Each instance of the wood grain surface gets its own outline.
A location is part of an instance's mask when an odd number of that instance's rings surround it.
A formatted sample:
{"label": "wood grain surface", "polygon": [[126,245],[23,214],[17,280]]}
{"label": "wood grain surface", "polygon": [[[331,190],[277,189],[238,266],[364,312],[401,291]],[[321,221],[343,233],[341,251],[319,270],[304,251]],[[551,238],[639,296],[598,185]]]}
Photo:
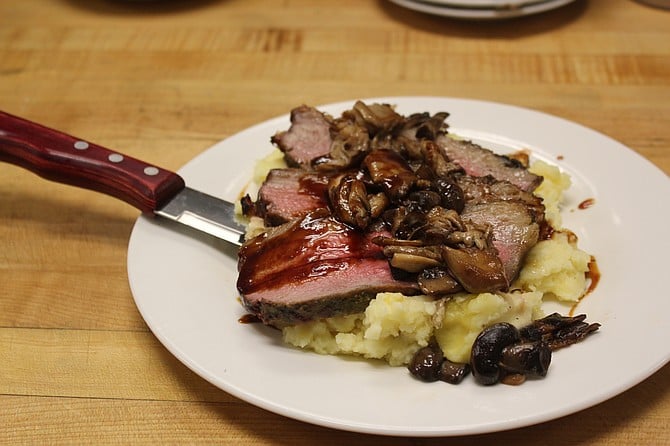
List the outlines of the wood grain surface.
{"label": "wood grain surface", "polygon": [[[467,97],[507,103],[555,114],[607,134],[641,154],[668,175],[670,163],[670,12],[627,0],[580,0],[548,13],[500,22],[473,22],[423,15],[381,0],[181,0],[145,2],[102,0],[24,0],[0,2],[0,109],[175,170],[214,143],[253,124],[281,114],[302,103],[317,104],[375,96],[418,95]],[[175,359],[150,332],[133,304],[126,273],[127,242],[138,212],[124,203],[102,195],[44,181],[26,170],[0,163],[0,444],[136,444],[427,445],[670,445],[670,367],[666,366],[643,383],[596,407],[543,424],[507,432],[459,438],[389,438],[332,430],[288,419],[249,405],[208,384]]]}

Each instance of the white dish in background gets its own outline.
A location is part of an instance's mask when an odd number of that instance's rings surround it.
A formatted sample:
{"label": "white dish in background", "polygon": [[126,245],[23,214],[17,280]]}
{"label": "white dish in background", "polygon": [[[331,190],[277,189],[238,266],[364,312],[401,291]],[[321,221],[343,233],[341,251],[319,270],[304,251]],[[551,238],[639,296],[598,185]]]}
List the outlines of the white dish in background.
{"label": "white dish in background", "polygon": [[423,2],[463,8],[468,8],[477,9],[481,8],[496,9],[510,9],[517,8],[537,3],[550,2],[555,0],[425,0]]}
{"label": "white dish in background", "polygon": [[[669,243],[665,234],[670,212],[666,204],[670,186],[667,176],[652,164],[618,142],[578,124],[532,110],[481,101],[429,97],[371,98],[366,100],[396,104],[400,113],[449,111],[451,131],[503,151],[530,150],[533,157],[555,163],[571,175],[573,183],[565,198],[564,224],[578,235],[581,247],[596,256],[602,275],[599,287],[580,304],[578,313],[587,313],[589,321],[603,323],[600,331],[584,342],[555,353],[548,376],[516,387],[503,385],[481,387],[471,377],[456,387],[442,382],[426,384],[411,378],[405,368],[394,368],[372,361],[320,355],[282,345],[278,331],[256,324],[244,324],[237,321],[245,312],[237,299],[235,251],[219,241],[182,232],[168,223],[140,216],[131,235],[128,257],[129,282],[137,305],[148,326],[169,351],[200,376],[229,393],[256,406],[299,420],[342,430],[400,436],[449,436],[497,431],[531,425],[567,415],[609,399],[648,377],[670,360],[670,327],[666,320],[670,310],[665,281]],[[190,186],[233,201],[248,183],[254,163],[273,149],[268,140],[275,132],[289,127],[288,115],[253,126],[213,146],[179,170]],[[352,106],[354,101],[318,107],[334,115]],[[578,211],[578,203],[588,198],[596,199],[594,207]]]}
{"label": "white dish in background", "polygon": [[517,7],[506,9],[499,6],[494,6],[488,9],[479,7],[475,8],[468,8],[460,5],[450,4],[445,0],[430,1],[410,0],[390,0],[391,2],[403,7],[413,10],[434,15],[463,19],[478,20],[499,20],[525,16],[539,13],[555,9],[566,5],[576,0],[552,0],[534,3],[526,3]]}

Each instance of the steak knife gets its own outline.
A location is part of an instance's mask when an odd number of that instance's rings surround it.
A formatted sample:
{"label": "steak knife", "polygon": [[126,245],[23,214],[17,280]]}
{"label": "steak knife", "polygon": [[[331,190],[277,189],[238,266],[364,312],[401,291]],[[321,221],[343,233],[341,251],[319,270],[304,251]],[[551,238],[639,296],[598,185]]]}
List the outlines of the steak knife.
{"label": "steak knife", "polygon": [[235,220],[234,204],[188,187],[182,177],[175,173],[90,142],[44,126],[40,124],[0,111],[0,160],[23,167],[46,179],[95,191],[123,200],[146,214],[159,216],[180,223],[231,243],[240,247],[244,239],[245,227]]}

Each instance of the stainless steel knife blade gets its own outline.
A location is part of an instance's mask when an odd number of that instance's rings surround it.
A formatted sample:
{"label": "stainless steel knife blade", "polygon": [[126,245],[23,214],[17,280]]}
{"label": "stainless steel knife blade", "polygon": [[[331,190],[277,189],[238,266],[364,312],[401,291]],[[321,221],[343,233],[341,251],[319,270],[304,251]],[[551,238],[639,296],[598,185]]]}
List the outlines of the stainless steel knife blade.
{"label": "stainless steel knife blade", "polygon": [[234,204],[185,186],[169,202],[153,212],[157,215],[175,221],[239,246],[244,242],[245,227],[235,220]]}

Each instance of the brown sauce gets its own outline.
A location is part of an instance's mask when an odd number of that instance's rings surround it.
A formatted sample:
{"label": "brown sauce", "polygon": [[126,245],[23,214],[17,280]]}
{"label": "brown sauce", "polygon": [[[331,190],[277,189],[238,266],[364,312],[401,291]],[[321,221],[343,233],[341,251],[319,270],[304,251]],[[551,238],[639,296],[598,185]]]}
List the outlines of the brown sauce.
{"label": "brown sauce", "polygon": [[271,238],[258,237],[242,247],[239,252],[240,262],[245,266],[239,271],[238,286],[243,295],[268,289],[274,289],[329,274],[334,270],[346,270],[361,259],[377,255],[382,256],[381,249],[359,232],[338,221],[332,216],[321,216],[317,211]]}
{"label": "brown sauce", "polygon": [[575,313],[578,306],[585,297],[594,291],[599,283],[601,277],[601,273],[598,267],[597,262],[594,256],[591,256],[591,259],[588,265],[589,270],[586,274],[587,278],[590,279],[590,282],[587,289],[582,297],[571,308],[569,314],[570,316],[574,316],[574,312]]}
{"label": "brown sauce", "polygon": [[260,323],[261,321],[259,317],[253,314],[245,314],[239,318],[238,322],[243,324]]}
{"label": "brown sauce", "polygon": [[591,256],[591,259],[588,265],[589,269],[587,274],[590,279],[590,283],[588,288],[585,294],[587,295],[594,291],[597,286],[599,282],[601,277],[601,273],[598,267],[595,257]]}
{"label": "brown sauce", "polygon": [[517,161],[522,165],[527,168],[530,164],[530,150],[526,149],[523,149],[516,152],[507,155],[507,157],[513,159]]}
{"label": "brown sauce", "polygon": [[578,208],[581,210],[587,209],[591,207],[595,204],[595,199],[593,198],[589,198],[584,200],[578,205]]}
{"label": "brown sauce", "polygon": [[327,190],[328,182],[328,177],[321,175],[303,175],[299,181],[299,193],[313,197],[317,197],[324,201],[323,205],[327,207],[327,198],[328,194]]}
{"label": "brown sauce", "polygon": [[515,373],[513,374],[505,375],[505,376],[501,378],[500,382],[507,385],[517,386],[523,384],[526,380],[526,376],[523,374],[519,373]]}

